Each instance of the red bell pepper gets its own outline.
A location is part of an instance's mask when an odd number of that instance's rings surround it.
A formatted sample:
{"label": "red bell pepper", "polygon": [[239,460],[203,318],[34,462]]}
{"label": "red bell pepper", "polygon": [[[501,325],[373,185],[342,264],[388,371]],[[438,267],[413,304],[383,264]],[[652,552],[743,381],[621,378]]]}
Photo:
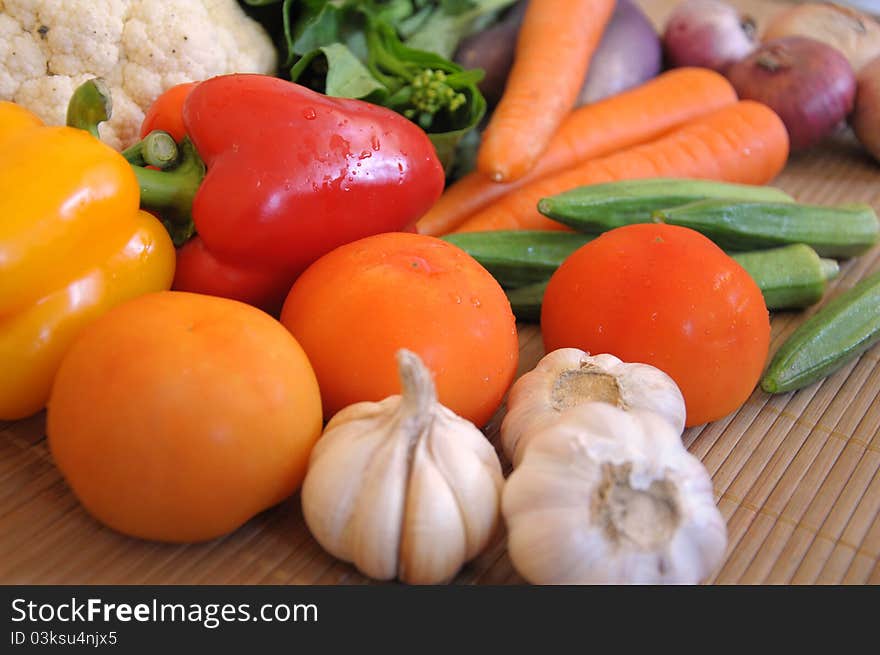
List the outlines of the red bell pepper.
{"label": "red bell pepper", "polygon": [[296,277],[313,261],[338,246],[377,233],[408,229],[437,200],[444,186],[444,172],[428,137],[420,128],[393,111],[361,101],[328,97],[296,84],[273,77],[246,74],[215,77],[192,88],[183,104],[183,123],[188,139],[182,143],[183,161],[175,168],[163,171],[134,166],[141,185],[142,205],[161,212],[174,236],[198,234],[197,238],[179,251],[175,288],[238,299],[271,311],[277,309]]}

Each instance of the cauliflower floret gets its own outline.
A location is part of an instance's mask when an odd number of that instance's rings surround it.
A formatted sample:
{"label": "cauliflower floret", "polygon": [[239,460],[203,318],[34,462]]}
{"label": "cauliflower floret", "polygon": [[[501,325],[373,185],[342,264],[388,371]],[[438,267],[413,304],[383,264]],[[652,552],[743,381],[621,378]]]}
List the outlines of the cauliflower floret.
{"label": "cauliflower floret", "polygon": [[11,100],[31,110],[48,124],[64,124],[67,104],[74,89],[90,77],[104,77],[112,90],[113,118],[99,128],[103,140],[119,150],[135,142],[146,110],[164,90],[177,84],[235,72],[274,73],[277,63],[275,48],[262,27],[247,16],[235,0],[0,0],[0,100]]}

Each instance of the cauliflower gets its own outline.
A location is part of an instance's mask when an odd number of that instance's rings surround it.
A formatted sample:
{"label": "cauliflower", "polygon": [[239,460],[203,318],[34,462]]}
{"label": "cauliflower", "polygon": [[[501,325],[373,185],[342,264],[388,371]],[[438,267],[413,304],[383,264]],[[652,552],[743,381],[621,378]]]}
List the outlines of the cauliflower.
{"label": "cauliflower", "polygon": [[147,108],[166,89],[177,84],[235,72],[274,73],[277,64],[274,46],[262,27],[247,16],[235,0],[0,0],[0,100],[10,100],[30,109],[48,124],[64,124],[68,100],[76,87],[91,77],[104,77],[112,91],[113,113],[111,120],[100,127],[102,139],[119,150],[135,142]]}

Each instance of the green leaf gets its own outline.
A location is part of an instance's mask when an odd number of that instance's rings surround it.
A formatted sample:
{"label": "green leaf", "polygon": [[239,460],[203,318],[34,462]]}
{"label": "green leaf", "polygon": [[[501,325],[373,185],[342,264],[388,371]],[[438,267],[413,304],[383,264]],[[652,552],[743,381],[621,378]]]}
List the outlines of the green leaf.
{"label": "green leaf", "polygon": [[448,181],[452,182],[466,175],[476,169],[476,162],[479,146],[481,142],[481,133],[476,128],[465,133],[459,141],[454,154],[454,163],[450,170],[447,171],[448,177]]}
{"label": "green leaf", "polygon": [[[368,98],[374,101],[382,101],[387,95],[387,88],[380,83],[351,51],[348,47],[341,43],[335,43],[316,49],[300,58],[291,70],[291,79],[298,82],[320,56],[325,60],[324,70],[326,70],[322,92],[331,96],[363,99]],[[311,87],[315,84],[306,84]]]}
{"label": "green leaf", "polygon": [[487,107],[485,99],[478,91],[474,90],[475,94],[469,100],[466,106],[467,110],[466,119],[462,121],[463,126],[458,129],[453,129],[443,132],[427,133],[435,148],[439,159],[448,175],[450,173],[455,162],[456,151],[461,140],[479,124],[485,114]]}
{"label": "green leaf", "polygon": [[395,21],[395,26],[401,37],[405,39],[422,29],[436,11],[436,9],[431,7],[426,6],[402,20]]}
{"label": "green leaf", "polygon": [[387,0],[383,2],[373,2],[373,10],[376,17],[389,23],[396,26],[400,22],[406,20],[419,10],[412,0]]}
{"label": "green leaf", "polygon": [[457,15],[476,8],[480,3],[475,0],[440,0],[440,7],[443,12],[449,15]]}
{"label": "green leaf", "polygon": [[342,18],[340,8],[325,2],[318,10],[306,11],[304,16],[297,24],[294,30],[294,34],[289,44],[290,50],[293,54],[301,56],[314,50],[338,42],[340,38],[340,31]]}
{"label": "green leaf", "polygon": [[449,0],[440,4],[446,7],[441,11],[436,12],[422,25],[420,29],[407,38],[406,44],[413,48],[433,52],[447,58],[451,58],[462,39],[472,33],[481,18],[512,5],[516,0]]}

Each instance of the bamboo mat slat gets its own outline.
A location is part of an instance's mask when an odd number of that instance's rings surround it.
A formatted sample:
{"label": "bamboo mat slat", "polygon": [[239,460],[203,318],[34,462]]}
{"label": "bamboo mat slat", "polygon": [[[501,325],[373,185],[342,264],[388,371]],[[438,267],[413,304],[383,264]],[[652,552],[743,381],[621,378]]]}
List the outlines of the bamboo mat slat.
{"label": "bamboo mat slat", "polygon": [[[716,499],[728,526],[730,542],[726,559],[707,582],[722,584],[880,584],[880,347],[876,347],[828,378],[798,392],[771,396],[757,390],[738,412],[715,423],[687,430],[682,439],[712,474]],[[328,556],[308,534],[296,497],[257,517],[236,532],[208,543],[184,546],[144,542],[124,537],[95,523],[78,504],[53,466],[44,435],[44,415],[17,422],[0,422],[0,583],[176,584],[374,584],[351,567]],[[775,183],[806,203],[867,202],[880,210],[880,169],[844,134],[810,153],[794,156]],[[821,304],[802,312],[783,312],[772,317],[771,351],[775,351],[800,323],[831,298],[880,267],[880,247],[864,256],[844,263]],[[506,554],[504,534],[499,534],[487,550],[458,574],[455,584],[523,584]],[[540,333],[535,326],[520,326],[520,374],[532,368],[544,353]],[[643,4],[659,25],[674,2],[646,0]],[[780,4],[743,0],[740,5],[760,17]],[[501,412],[484,429],[497,449]]]}

